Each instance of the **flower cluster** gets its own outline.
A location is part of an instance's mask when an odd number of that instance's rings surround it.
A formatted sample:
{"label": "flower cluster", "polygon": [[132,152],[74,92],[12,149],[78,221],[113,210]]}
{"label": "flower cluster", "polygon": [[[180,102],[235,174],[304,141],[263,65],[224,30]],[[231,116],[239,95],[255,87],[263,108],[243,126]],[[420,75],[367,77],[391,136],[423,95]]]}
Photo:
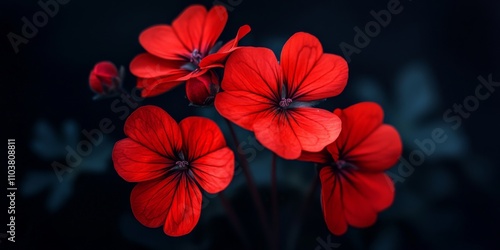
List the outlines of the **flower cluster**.
{"label": "flower cluster", "polygon": [[[320,41],[310,33],[298,32],[291,36],[283,46],[279,61],[269,48],[238,46],[239,40],[251,31],[248,25],[241,26],[234,39],[224,44],[217,41],[227,23],[227,12],[223,6],[215,6],[209,10],[199,5],[192,5],[184,10],[170,25],[158,25],[148,28],[140,34],[139,40],[146,52],[135,57],[130,64],[130,70],[137,78],[137,87],[141,89],[143,98],[160,95],[185,82],[186,95],[191,104],[199,106],[213,105],[224,118],[253,133],[260,143],[279,157],[315,163],[319,172],[322,210],[328,228],[335,236],[345,233],[349,225],[355,227],[368,227],[376,221],[377,214],[391,205],[394,198],[394,185],[384,171],[394,165],[402,152],[401,140],[396,128],[383,123],[383,111],[377,103],[363,102],[333,112],[315,107],[318,102],[341,94],[348,81],[348,64],[342,57],[324,52]],[[190,233],[200,218],[202,189],[209,193],[219,193],[228,186],[234,174],[234,153],[226,144],[223,134],[216,123],[207,118],[189,117],[178,123],[164,110],[155,106],[142,106],[129,116],[124,127],[126,138],[116,142],[112,156],[115,170],[126,181],[138,183],[132,191],[130,200],[133,213],[139,222],[148,227],[163,227],[165,235],[180,236]],[[115,88],[118,71],[107,63],[91,72],[91,88],[100,94]]]}
{"label": "flower cluster", "polygon": [[240,28],[235,38],[223,45],[217,41],[225,26],[228,17],[227,12],[223,6],[216,6],[207,11],[205,7],[200,5],[193,5],[185,10],[169,25],[155,25],[142,32],[139,37],[139,41],[147,52],[136,56],[130,64],[130,70],[138,79],[137,86],[143,89],[142,96],[147,97],[155,96],[166,92],[186,81],[186,90],[187,96],[192,103],[198,105],[205,105],[210,103],[219,89],[219,81],[214,73],[213,69],[224,67],[225,61],[232,51],[236,51],[239,40],[250,32],[250,27],[246,25]]}

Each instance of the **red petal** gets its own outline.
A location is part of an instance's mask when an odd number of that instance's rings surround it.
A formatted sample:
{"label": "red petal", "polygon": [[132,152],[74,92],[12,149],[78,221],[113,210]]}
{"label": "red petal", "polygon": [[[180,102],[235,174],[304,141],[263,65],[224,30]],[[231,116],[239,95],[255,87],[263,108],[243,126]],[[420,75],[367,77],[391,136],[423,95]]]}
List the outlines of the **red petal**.
{"label": "red petal", "polygon": [[140,144],[128,138],[120,140],[116,143],[113,149],[112,156],[115,170],[124,180],[131,182],[138,182],[150,180],[160,177],[165,174],[167,167],[175,165],[175,161],[164,157],[155,152],[154,152]]}
{"label": "red petal", "polygon": [[317,152],[323,149],[337,138],[341,129],[341,120],[334,114],[325,110],[314,108],[297,108],[288,110],[286,114],[277,114],[273,111],[266,112],[257,117],[253,127],[256,137],[263,145],[283,158],[288,159],[297,159],[303,151]]}
{"label": "red petal", "polygon": [[254,122],[253,128],[256,138],[261,144],[281,157],[287,159],[296,159],[300,156],[302,149],[301,145],[290,123],[289,118],[282,114],[277,114],[272,110],[269,111],[261,112]]}
{"label": "red petal", "polygon": [[183,137],[184,145],[183,151],[187,153],[186,157],[188,162],[192,162],[210,153],[220,149],[226,147],[226,143],[223,135],[217,124],[208,118],[198,117],[188,117],[181,121],[179,125]]}
{"label": "red petal", "polygon": [[243,91],[226,91],[228,92],[217,93],[215,100],[215,106],[218,112],[224,117],[241,127],[248,130],[253,131],[253,124],[261,112],[266,112],[272,108],[274,104],[269,99],[265,98],[260,95]]}
{"label": "red petal", "polygon": [[270,98],[274,100],[280,100],[281,71],[273,52],[266,48],[243,48],[234,52],[227,62],[222,83],[222,87],[224,91],[244,91],[260,95],[266,98]]}
{"label": "red petal", "polygon": [[181,61],[167,60],[154,56],[148,53],[143,53],[135,57],[130,64],[131,73],[138,77],[143,78],[151,78],[167,76],[176,75],[186,75],[191,72],[187,70],[181,69],[181,66],[187,62]]}
{"label": "red petal", "polygon": [[342,92],[347,84],[348,76],[348,69],[347,62],[342,57],[331,54],[323,54],[311,70],[303,80],[295,94],[295,98],[300,101],[305,101],[303,102],[318,100],[336,96]]}
{"label": "red petal", "polygon": [[365,173],[357,171],[344,171],[342,175],[342,187],[343,197],[342,202],[344,206],[345,214],[348,224],[357,227],[366,227],[370,226],[376,221],[377,213],[387,208],[392,204],[394,197],[394,185],[390,178],[385,173]]}
{"label": "red petal", "polygon": [[325,221],[330,232],[336,235],[340,235],[344,234],[347,230],[347,222],[344,213],[345,213],[343,204],[342,203],[342,191],[341,184],[339,180],[339,176],[334,173],[331,167],[325,167],[320,170],[321,190],[321,198],[322,210],[324,217]]}
{"label": "red petal", "polygon": [[164,228],[164,233],[170,236],[182,236],[190,233],[199,221],[201,211],[202,199],[201,191],[193,180],[183,175],[182,177],[178,177],[178,181],[177,183],[173,201],[167,216]]}
{"label": "red petal", "polygon": [[133,189],[130,196],[131,208],[134,215],[139,222],[145,226],[155,228],[165,224],[167,214],[172,204],[173,197],[177,189],[177,182],[172,174],[163,180],[155,180],[138,183]]}
{"label": "red petal", "polygon": [[402,153],[402,143],[399,134],[395,128],[389,125],[382,125],[357,145],[357,146],[350,150],[346,156],[343,159],[357,166],[362,170],[379,171],[384,171],[395,165]]}
{"label": "red petal", "polygon": [[187,80],[198,77],[199,76],[205,74],[208,70],[197,70],[187,74],[183,73],[165,76],[160,76],[152,78],[138,78],[137,83],[137,87],[143,89],[142,93],[142,97],[150,97],[159,95],[165,93],[181,84]]}
{"label": "red petal", "polygon": [[195,49],[201,50],[201,44],[203,32],[205,21],[207,15],[207,11],[205,7],[201,5],[192,5],[187,8],[172,22],[172,26],[179,39],[191,53]]}
{"label": "red petal", "polygon": [[141,33],[139,37],[139,41],[146,51],[154,55],[162,58],[171,60],[184,61],[186,57],[190,57],[192,51],[188,50],[180,40],[172,27],[167,25],[157,25],[146,29]]}
{"label": "red petal", "polygon": [[300,156],[297,160],[309,162],[318,163],[320,164],[325,163],[329,163],[333,161],[333,160],[330,154],[326,148],[325,148],[319,152],[315,152],[303,151],[302,152]]}
{"label": "red petal", "polygon": [[316,152],[320,151],[337,139],[341,131],[341,121],[337,115],[322,109],[312,108],[298,108],[290,110],[291,116],[290,123],[294,131],[302,146],[302,149],[306,151]]}
{"label": "red petal", "polygon": [[217,6],[212,7],[208,13],[207,12],[205,23],[204,22],[203,34],[200,46],[201,53],[206,55],[206,54],[214,45],[222,32],[226,24],[228,17],[227,13],[226,8],[220,5],[215,5]]}
{"label": "red petal", "polygon": [[394,187],[392,182],[388,176],[382,173],[371,174],[354,171],[344,171],[340,174],[334,173],[331,167],[325,167],[320,171],[320,175],[322,186],[322,199],[323,211],[329,230],[336,235],[342,235],[347,229],[347,223],[352,226],[357,227],[367,227],[371,225],[376,221],[377,213],[385,209],[393,202],[394,194]]}
{"label": "red petal", "polygon": [[107,61],[103,61],[96,64],[93,71],[94,74],[105,79],[110,79],[118,76],[119,75],[118,70],[115,65],[111,62]]}
{"label": "red petal", "polygon": [[299,32],[290,37],[283,47],[281,54],[281,64],[286,82],[288,83],[288,93],[296,93],[300,85],[322,55],[323,51],[322,45],[316,37],[307,33]]}
{"label": "red petal", "polygon": [[232,179],[234,174],[234,154],[227,146],[218,150],[205,155],[191,163],[196,180],[201,187],[206,191],[213,194],[222,191],[228,186]]}
{"label": "red petal", "polygon": [[215,106],[221,115],[242,127],[249,130],[253,130],[252,125],[256,117],[262,112],[271,108],[280,96],[280,91],[279,84],[281,84],[281,73],[275,57],[271,50],[264,48],[243,48],[234,52],[227,62],[221,86],[225,92],[219,93],[215,99]]}
{"label": "red petal", "polygon": [[164,232],[170,236],[180,236],[190,233],[198,221],[200,216],[202,198],[201,192],[194,182],[184,174],[173,174],[160,181],[155,180],[151,181],[138,183],[134,188],[131,194],[131,205],[132,211],[137,220],[145,226],[155,228],[164,225]]}
{"label": "red petal", "polygon": [[362,169],[380,171],[384,170],[395,164],[402,151],[402,144],[398,132],[393,128],[387,125],[382,125],[383,119],[383,110],[378,104],[371,102],[363,102],[351,106],[343,110],[336,110],[335,114],[339,115],[342,121],[342,132],[336,142],[328,147],[334,158],[338,157],[353,163],[358,167]]}
{"label": "red petal", "polygon": [[142,97],[151,97],[159,95],[165,93],[183,83],[185,81],[172,80],[172,78],[176,78],[178,77],[167,76],[169,77],[146,78],[137,78],[137,87],[142,89],[142,94],[141,92]]}
{"label": "red petal", "polygon": [[181,133],[179,127],[173,118],[169,114],[159,107],[148,105],[139,108],[132,113],[126,121],[124,128],[125,134],[133,140],[143,145],[152,151],[170,159],[176,159],[176,152],[180,152],[182,145]]}
{"label": "red petal", "polygon": [[344,207],[344,215],[349,225],[356,227],[368,227],[374,224],[376,220],[377,216],[377,211],[372,207],[371,200],[367,198],[367,194],[361,192],[357,190],[358,185],[363,185],[363,183],[355,183],[351,184],[348,180],[343,179],[341,180],[342,192],[342,201],[340,201]]}
{"label": "red petal", "polygon": [[98,94],[103,94],[104,91],[103,88],[102,84],[101,79],[98,78],[95,74],[91,73],[89,77],[89,83],[91,90]]}
{"label": "red petal", "polygon": [[307,33],[302,32],[298,32],[291,37],[284,45],[281,55],[281,64],[288,89],[288,97],[302,101],[310,101],[322,99],[338,95],[344,88],[347,82],[347,62],[342,58],[338,56],[330,54],[323,54],[323,49],[321,44],[317,38]]}
{"label": "red petal", "polygon": [[186,81],[193,78],[200,76],[204,74],[209,70],[207,69],[199,69],[192,71],[188,74],[180,77],[176,80],[182,81]]}
{"label": "red petal", "polygon": [[342,119],[342,132],[336,142],[338,148],[340,149],[341,153],[346,153],[348,152],[362,141],[380,126],[382,125],[383,119],[383,110],[378,104],[371,102],[362,102],[351,106],[343,110],[338,109],[333,112]]}
{"label": "red petal", "polygon": [[241,47],[237,47],[240,40],[249,33],[251,29],[249,25],[245,25],[240,27],[235,38],[231,40],[224,45],[215,53],[207,56],[203,58],[200,62],[199,67],[204,68],[208,68],[214,65],[222,65],[226,59],[232,52]]}
{"label": "red petal", "polygon": [[244,25],[240,27],[237,32],[236,37],[225,44],[218,50],[219,53],[223,52],[227,52],[230,51],[238,46],[239,41],[244,37],[251,31],[251,27],[248,25]]}

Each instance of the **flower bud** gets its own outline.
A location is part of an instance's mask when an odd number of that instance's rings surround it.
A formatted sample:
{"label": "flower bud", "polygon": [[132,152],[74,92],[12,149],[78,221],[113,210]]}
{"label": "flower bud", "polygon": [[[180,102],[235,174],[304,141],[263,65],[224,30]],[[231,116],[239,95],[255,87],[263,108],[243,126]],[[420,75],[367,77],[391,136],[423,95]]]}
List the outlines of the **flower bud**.
{"label": "flower bud", "polygon": [[112,94],[114,94],[119,87],[120,89],[123,78],[123,69],[120,70],[120,73],[114,64],[108,61],[103,61],[96,64],[90,74],[89,79],[89,83],[90,87],[93,92],[97,93],[98,96],[102,96]]}
{"label": "flower bud", "polygon": [[216,94],[219,92],[219,80],[217,76],[214,72],[210,71],[198,77],[187,80],[186,85],[186,94],[188,99],[191,103],[191,105],[200,106],[207,106],[212,104]]}

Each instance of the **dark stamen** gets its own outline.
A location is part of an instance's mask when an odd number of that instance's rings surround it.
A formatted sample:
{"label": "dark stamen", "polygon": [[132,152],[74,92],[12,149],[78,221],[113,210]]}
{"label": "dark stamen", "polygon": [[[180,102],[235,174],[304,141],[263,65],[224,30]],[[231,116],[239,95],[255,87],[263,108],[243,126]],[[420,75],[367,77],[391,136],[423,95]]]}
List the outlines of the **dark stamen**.
{"label": "dark stamen", "polygon": [[336,165],[338,170],[354,170],[359,169],[356,166],[350,163],[345,161],[346,160],[339,160],[335,162],[335,166]]}
{"label": "dark stamen", "polygon": [[344,160],[340,160],[336,162],[336,164],[339,170],[341,170],[346,167],[347,167],[347,165],[345,161]]}
{"label": "dark stamen", "polygon": [[292,102],[292,99],[290,98],[282,98],[280,102],[279,103],[280,107],[285,108],[289,106]]}
{"label": "dark stamen", "polygon": [[189,164],[187,161],[183,160],[184,161],[177,161],[176,164],[177,165],[179,169],[186,169]]}
{"label": "dark stamen", "polygon": [[196,65],[198,65],[200,62],[202,58],[202,55],[198,49],[194,49],[191,55],[190,62]]}

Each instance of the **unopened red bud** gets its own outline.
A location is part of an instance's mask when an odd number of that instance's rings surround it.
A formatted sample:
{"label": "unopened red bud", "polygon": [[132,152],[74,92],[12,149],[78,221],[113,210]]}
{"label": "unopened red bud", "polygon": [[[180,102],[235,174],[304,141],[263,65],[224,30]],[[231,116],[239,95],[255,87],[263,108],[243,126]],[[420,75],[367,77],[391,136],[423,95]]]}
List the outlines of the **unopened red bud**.
{"label": "unopened red bud", "polygon": [[91,90],[99,95],[106,95],[113,92],[121,86],[122,76],[121,78],[120,73],[117,68],[114,64],[108,61],[103,61],[96,64],[92,70],[89,77],[89,83]]}
{"label": "unopened red bud", "polygon": [[212,104],[216,94],[219,92],[219,80],[217,76],[214,72],[210,71],[205,74],[201,76],[195,78],[189,79],[186,83],[186,94],[188,99],[192,105],[201,106],[206,106]]}

